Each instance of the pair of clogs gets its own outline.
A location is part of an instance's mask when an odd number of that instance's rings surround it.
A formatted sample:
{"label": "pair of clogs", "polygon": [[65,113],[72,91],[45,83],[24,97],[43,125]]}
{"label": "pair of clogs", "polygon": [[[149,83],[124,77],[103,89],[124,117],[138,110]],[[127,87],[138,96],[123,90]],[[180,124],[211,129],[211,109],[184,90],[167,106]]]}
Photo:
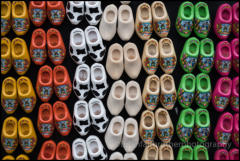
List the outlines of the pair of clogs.
{"label": "pair of clogs", "polygon": [[18,106],[18,104],[20,104],[22,108],[26,113],[30,113],[34,110],[37,100],[35,92],[30,79],[26,77],[22,76],[17,81],[12,77],[5,78],[2,84],[1,100],[1,104],[7,114],[13,114],[16,110]]}
{"label": "pair of clogs", "polygon": [[30,48],[30,55],[32,59],[33,62],[37,65],[43,65],[45,62],[47,58],[48,55],[51,61],[54,65],[58,65],[62,64],[65,58],[66,54],[66,49],[61,34],[58,29],[51,28],[46,32],[42,29],[40,28],[33,31],[32,36]]}
{"label": "pair of clogs", "polygon": [[18,158],[15,159],[13,156],[9,155],[6,156],[1,159],[3,160],[30,160],[30,158],[26,155],[22,154],[16,157]]}
{"label": "pair of clogs", "polygon": [[239,149],[233,149],[228,152],[226,149],[220,149],[215,152],[214,160],[239,160]]}
{"label": "pair of clogs", "polygon": [[191,146],[185,145],[186,146],[182,146],[179,150],[178,157],[177,155],[177,160],[210,160],[209,155],[208,149],[206,147],[199,145],[194,147],[194,150]]}
{"label": "pair of clogs", "polygon": [[174,153],[173,149],[170,145],[166,144],[162,144],[159,148],[154,144],[150,144],[152,145],[148,145],[145,149],[142,157],[142,160],[174,160]]}
{"label": "pair of clogs", "polygon": [[25,117],[21,118],[18,122],[17,119],[14,117],[9,117],[4,120],[2,128],[2,132],[1,139],[2,145],[6,153],[10,154],[13,153],[16,149],[18,145],[18,143],[20,144],[25,153],[29,154],[30,153],[33,151],[37,143],[37,138],[36,134],[32,121],[28,118]]}
{"label": "pair of clogs", "polygon": [[138,160],[137,156],[135,155],[137,154],[131,153],[126,153],[123,157],[123,154],[119,152],[115,152],[110,156],[109,160]]}
{"label": "pair of clogs", "polygon": [[12,1],[14,2],[8,1],[2,1],[1,4],[1,36],[5,36],[10,30],[12,26],[14,33],[19,36],[21,35],[25,35],[29,29],[30,27],[30,21],[29,19],[27,5],[25,1]]}
{"label": "pair of clogs", "polygon": [[41,67],[38,73],[38,76],[36,86],[36,90],[39,98],[44,102],[48,102],[51,98],[53,94],[54,91],[56,95],[61,101],[65,101],[69,98],[72,91],[72,84],[70,79],[69,74],[66,68],[66,67],[59,65],[54,67],[54,71],[50,66],[46,65],[42,67]]}
{"label": "pair of clogs", "polygon": [[25,40],[18,38],[13,39],[12,42],[7,38],[5,37],[3,38],[1,38],[1,74],[5,75],[6,74],[10,71],[11,67],[13,66],[18,75],[24,75],[28,70],[30,66],[31,62],[27,46]]}

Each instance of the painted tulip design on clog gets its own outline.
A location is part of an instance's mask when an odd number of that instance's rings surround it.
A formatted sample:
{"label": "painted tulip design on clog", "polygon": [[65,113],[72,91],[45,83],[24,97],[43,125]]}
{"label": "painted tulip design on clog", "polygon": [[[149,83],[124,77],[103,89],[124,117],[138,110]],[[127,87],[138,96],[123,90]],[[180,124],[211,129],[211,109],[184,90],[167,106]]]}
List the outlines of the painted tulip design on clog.
{"label": "painted tulip design on clog", "polygon": [[11,1],[2,1],[1,4],[1,36],[4,36],[10,31],[11,27],[11,10],[12,12],[11,7]]}
{"label": "painted tulip design on clog", "polygon": [[46,139],[51,137],[53,133],[55,128],[54,125],[53,110],[52,105],[48,103],[46,103],[42,104],[39,108],[38,117],[38,121],[37,126],[38,124],[38,129],[41,135],[45,138],[46,138]]}
{"label": "painted tulip design on clog", "polygon": [[44,30],[39,28],[33,31],[32,36],[30,48],[30,55],[32,59],[33,62],[37,65],[43,65],[45,62],[47,58],[46,41],[47,41],[46,34]]}
{"label": "painted tulip design on clog", "polygon": [[72,84],[70,79],[69,74],[67,70],[64,66],[59,66],[61,65],[57,66],[56,66],[53,71],[54,85],[54,90],[57,97],[62,101],[66,101],[69,97],[72,91]]}
{"label": "painted tulip design on clog", "polygon": [[194,152],[194,160],[209,160],[209,156],[208,149],[206,147],[198,145],[199,146],[195,146],[193,150]]}
{"label": "painted tulip design on clog", "polygon": [[229,142],[231,139],[233,128],[233,115],[229,113],[225,113],[221,115],[216,126],[214,133],[214,137],[216,141],[220,147],[226,147]]}
{"label": "painted tulip design on clog", "polygon": [[48,18],[53,25],[61,25],[65,17],[65,8],[63,2],[64,1],[47,1],[47,12]]}
{"label": "painted tulip design on clog", "polygon": [[55,142],[51,140],[47,141],[45,141],[42,146],[38,156],[38,160],[54,160],[56,159],[55,154],[56,156],[56,149],[57,147]]}
{"label": "painted tulip design on clog", "polygon": [[45,21],[47,16],[46,3],[46,1],[30,1],[29,6],[29,16],[33,24],[38,27],[42,25]]}
{"label": "painted tulip design on clog", "polygon": [[48,55],[51,61],[54,65],[60,65],[64,61],[66,54],[66,49],[60,32],[59,31],[59,30],[52,28],[50,28],[47,32],[47,39],[48,51]]}
{"label": "painted tulip design on clog", "polygon": [[237,2],[233,5],[232,10],[233,8],[233,32],[235,36],[239,38],[239,2]]}
{"label": "painted tulip design on clog", "polygon": [[63,136],[68,136],[71,131],[72,127],[72,118],[70,114],[67,106],[64,102],[58,101],[54,103],[53,108],[55,123],[56,128],[59,133]]}
{"label": "painted tulip design on clog", "polygon": [[36,85],[36,89],[38,96],[41,100],[41,101],[46,102],[47,102],[51,99],[53,92],[53,72],[51,67],[46,65],[42,67],[41,67],[38,73],[38,76]]}
{"label": "painted tulip design on clog", "polygon": [[231,151],[230,149],[229,156],[230,160],[239,160],[239,149],[232,149]]}
{"label": "painted tulip design on clog", "polygon": [[197,109],[195,115],[196,113],[195,120],[195,126],[194,133],[195,137],[199,142],[203,143],[207,141],[210,134],[210,115],[208,111],[209,110],[203,109]]}
{"label": "painted tulip design on clog", "polygon": [[233,39],[231,43],[232,49],[232,58],[233,58],[232,62],[234,70],[239,74],[239,39],[234,39],[234,41]]}
{"label": "painted tulip design on clog", "polygon": [[225,3],[220,6],[217,11],[215,20],[214,25],[214,29],[215,33],[219,39],[224,40],[228,38],[232,30],[232,19],[233,21],[232,12],[232,8],[229,4]]}
{"label": "painted tulip design on clog", "polygon": [[233,129],[232,140],[236,147],[239,147],[239,113],[238,113],[234,115],[234,122]]}
{"label": "painted tulip design on clog", "polygon": [[192,2],[187,1],[187,2],[182,3],[180,7],[179,6],[178,16],[176,20],[176,28],[179,35],[186,38],[190,36],[192,32],[193,28],[194,14],[194,6]]}
{"label": "painted tulip design on clog", "polygon": [[180,58],[180,64],[182,68],[185,72],[190,73],[196,68],[199,55],[200,43],[200,42],[197,38],[193,37],[191,38],[190,38],[186,41],[182,52]]}
{"label": "painted tulip design on clog", "polygon": [[1,74],[3,75],[7,74],[10,70],[12,66],[12,62],[11,47],[11,42],[8,38],[4,37],[5,38],[1,38]]}
{"label": "painted tulip design on clog", "polygon": [[193,160],[194,158],[194,154],[193,150],[191,146],[185,145],[186,146],[182,146],[179,151],[178,153],[177,160]]}
{"label": "painted tulip design on clog", "polygon": [[62,142],[59,142],[56,148],[56,160],[72,160],[72,154],[70,144],[69,146],[68,142],[64,141],[60,141]]}
{"label": "painted tulip design on clog", "polygon": [[222,41],[218,43],[217,48],[215,62],[215,67],[218,73],[222,76],[228,76],[230,73],[232,65],[232,53],[231,44],[227,41]]}
{"label": "painted tulip design on clog", "polygon": [[232,92],[230,104],[232,108],[235,112],[239,112],[239,76],[233,79],[232,89]]}
{"label": "painted tulip design on clog", "polygon": [[229,160],[229,154],[227,150],[225,149],[220,149],[216,151],[214,156],[214,160]]}
{"label": "painted tulip design on clog", "polygon": [[6,153],[10,154],[14,152],[16,149],[18,145],[18,126],[17,119],[14,117],[9,117],[5,119],[3,123],[1,137],[1,142],[4,149]]}
{"label": "painted tulip design on clog", "polygon": [[219,112],[223,112],[229,104],[232,91],[232,81],[231,79],[227,77],[223,77],[218,80],[214,90],[213,95],[212,103],[216,111],[217,110]]}

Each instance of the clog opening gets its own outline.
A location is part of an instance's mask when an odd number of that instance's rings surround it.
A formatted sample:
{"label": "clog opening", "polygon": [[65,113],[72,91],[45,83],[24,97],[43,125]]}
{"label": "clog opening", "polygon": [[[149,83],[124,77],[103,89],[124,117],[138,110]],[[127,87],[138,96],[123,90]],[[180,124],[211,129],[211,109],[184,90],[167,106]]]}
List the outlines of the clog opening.
{"label": "clog opening", "polygon": [[137,88],[135,86],[131,86],[129,89],[129,97],[133,99],[135,99],[137,96]]}
{"label": "clog opening", "polygon": [[229,119],[231,118],[225,118],[223,121],[223,128],[226,130],[230,130],[232,126],[231,123],[233,122]]}
{"label": "clog opening", "polygon": [[77,110],[78,114],[78,115],[80,118],[84,118],[86,115],[86,108],[82,105],[80,105]]}
{"label": "clog opening", "polygon": [[110,23],[114,21],[116,15],[114,11],[113,10],[109,10],[106,15],[106,20]]}
{"label": "clog opening", "polygon": [[150,12],[148,7],[144,6],[142,6],[141,9],[141,18],[144,20],[148,20],[149,18],[149,12]]}
{"label": "clog opening", "polygon": [[197,44],[195,43],[191,43],[189,46],[189,50],[191,54],[195,54],[197,51]]}
{"label": "clog opening", "polygon": [[128,60],[135,60],[136,58],[136,54],[134,49],[133,48],[129,48],[127,51],[127,56]]}
{"label": "clog opening", "polygon": [[96,31],[90,31],[88,34],[88,35],[90,42],[94,43],[97,42],[98,38]]}
{"label": "clog opening", "polygon": [[152,44],[148,46],[148,51],[151,56],[155,56],[157,54],[157,50],[156,45]]}
{"label": "clog opening", "polygon": [[56,78],[57,82],[61,83],[62,82],[66,79],[65,78],[66,74],[65,74],[64,70],[58,70],[56,73]]}
{"label": "clog opening", "polygon": [[22,5],[18,4],[16,4],[15,7],[15,13],[17,16],[21,16],[24,12],[24,9]]}
{"label": "clog opening", "polygon": [[46,109],[42,110],[42,118],[44,121],[48,121],[50,118],[50,113],[49,109]]}
{"label": "clog opening", "polygon": [[188,18],[189,17],[191,17],[192,11],[191,7],[190,6],[186,6],[184,9],[184,16]]}
{"label": "clog opening", "polygon": [[101,80],[103,79],[103,70],[102,72],[101,68],[98,68],[94,69],[94,75],[95,79],[100,81]]}
{"label": "clog opening", "polygon": [[226,21],[228,21],[230,18],[231,13],[230,12],[227,8],[225,8],[222,13],[222,18]]}
{"label": "clog opening", "polygon": [[155,149],[151,149],[149,150],[148,159],[151,160],[155,160],[156,159],[157,151]]}
{"label": "clog opening", "polygon": [[171,91],[173,87],[172,84],[171,80],[167,79],[165,80],[164,81],[164,89],[168,91]]}
{"label": "clog opening", "polygon": [[59,41],[58,35],[55,33],[54,33],[50,35],[50,40],[49,40],[51,45],[53,46],[57,46],[57,45]]}
{"label": "clog opening", "polygon": [[58,155],[61,160],[65,160],[67,156],[68,150],[65,144],[61,144],[60,146]]}
{"label": "clog opening", "polygon": [[8,51],[8,46],[6,44],[2,43],[1,44],[1,55],[6,55]]}
{"label": "clog opening", "polygon": [[185,123],[188,125],[190,125],[192,122],[193,118],[192,113],[186,113],[185,117],[184,118]]}
{"label": "clog opening", "polygon": [[155,7],[155,12],[157,17],[163,17],[164,15],[164,10],[162,6],[163,5],[157,4],[159,5]]}
{"label": "clog opening", "polygon": [[14,127],[16,126],[14,122],[12,120],[8,120],[5,127],[6,128],[6,132],[8,135],[12,135],[14,132]]}
{"label": "clog opening", "polygon": [[64,108],[60,106],[61,107],[57,107],[56,113],[59,119],[63,119],[65,116],[65,112],[66,112]]}
{"label": "clog opening", "polygon": [[230,90],[230,86],[229,82],[225,81],[226,82],[223,82],[221,86],[221,90],[224,94],[228,94],[229,90]]}
{"label": "clog opening", "polygon": [[163,111],[161,111],[158,115],[158,119],[160,124],[163,125],[167,124],[167,113]]}
{"label": "clog opening", "polygon": [[1,16],[6,16],[8,11],[8,7],[5,3],[1,3]]}
{"label": "clog opening", "polygon": [[204,90],[208,89],[208,80],[206,78],[202,78],[200,81],[201,88]]}
{"label": "clog opening", "polygon": [[99,152],[99,150],[98,143],[96,141],[92,141],[90,144],[90,151],[92,151],[92,153],[96,153],[95,154]]}
{"label": "clog opening", "polygon": [[209,43],[205,43],[203,49],[204,47],[204,53],[207,54],[211,54],[212,50],[211,49],[211,44]]}
{"label": "clog opening", "polygon": [[76,150],[77,151],[76,154],[80,157],[82,157],[84,154],[84,149],[83,145],[77,145]]}
{"label": "clog opening", "polygon": [[49,5],[53,5],[53,6],[57,5],[59,1],[49,1],[47,2],[51,4]]}
{"label": "clog opening", "polygon": [[171,53],[172,49],[170,43],[163,43],[162,47],[165,54],[167,54]]}
{"label": "clog opening", "polygon": [[121,12],[121,19],[126,22],[127,21],[128,21],[130,17],[130,13],[129,10],[125,9]]}
{"label": "clog opening", "polygon": [[200,122],[202,125],[206,125],[207,123],[207,117],[205,113],[201,113],[200,116],[199,120],[200,118]]}
{"label": "clog opening", "polygon": [[193,87],[193,79],[189,78],[187,78],[185,84],[187,90],[191,90]]}
{"label": "clog opening", "polygon": [[117,86],[115,89],[115,90],[114,94],[116,98],[121,98],[124,94],[124,90],[122,86]]}
{"label": "clog opening", "polygon": [[5,84],[5,88],[3,89],[5,89],[5,93],[8,95],[12,95],[14,91],[14,84],[13,86],[12,82],[8,82]]}
{"label": "clog opening", "polygon": [[51,158],[54,152],[54,146],[53,145],[49,143],[50,144],[47,144],[46,148],[44,150],[44,154],[43,154],[45,158]]}
{"label": "clog opening", "polygon": [[120,53],[119,49],[114,49],[112,52],[112,57],[114,61],[119,61],[121,58],[121,51]]}
{"label": "clog opening", "polygon": [[153,123],[153,121],[152,117],[148,116],[146,118],[145,116],[144,123],[146,127],[152,127]]}
{"label": "clog opening", "polygon": [[26,122],[21,122],[20,125],[22,125],[18,128],[22,128],[21,129],[23,135],[28,135],[30,131],[30,128],[28,123]]}
{"label": "clog opening", "polygon": [[42,39],[44,39],[42,35],[37,35],[35,38],[35,44],[38,46],[42,46],[44,42],[44,40]]}
{"label": "clog opening", "polygon": [[207,10],[205,6],[200,6],[199,9],[199,14],[201,18],[206,18],[207,16]]}
{"label": "clog opening", "polygon": [[152,79],[151,81],[150,79],[150,89],[152,92],[156,92],[157,90],[157,83],[158,85],[157,81]]}
{"label": "clog opening", "polygon": [[35,4],[33,5],[42,5],[43,3],[43,1],[31,1]]}
{"label": "clog opening", "polygon": [[92,108],[94,115],[100,115],[101,113],[101,108],[99,104],[97,103],[95,103],[92,107]]}
{"label": "clog opening", "polygon": [[127,134],[130,136],[134,135],[135,131],[135,126],[132,124],[128,124],[127,127]]}
{"label": "clog opening", "polygon": [[184,150],[183,153],[182,158],[183,156],[182,160],[189,160],[193,160],[189,158],[191,158],[191,152],[187,150]]}
{"label": "clog opening", "polygon": [[164,148],[162,152],[163,160],[171,160],[171,155],[170,151],[166,148],[165,149]]}
{"label": "clog opening", "polygon": [[23,94],[27,94],[29,91],[29,87],[28,83],[24,81],[25,82],[21,82],[20,85],[20,92]]}
{"label": "clog opening", "polygon": [[15,44],[14,47],[15,54],[19,56],[19,55],[23,54],[23,46],[20,44]]}
{"label": "clog opening", "polygon": [[42,72],[41,81],[44,83],[48,83],[50,80],[50,73],[46,71],[44,71]]}
{"label": "clog opening", "polygon": [[220,156],[220,160],[227,160],[228,157],[227,156],[225,153],[221,153]]}
{"label": "clog opening", "polygon": [[221,48],[221,52],[223,57],[227,57],[226,58],[230,56],[230,49],[227,47],[225,46]]}
{"label": "clog opening", "polygon": [[122,124],[119,122],[115,122],[113,126],[113,133],[117,135],[120,133],[120,129],[122,128]]}
{"label": "clog opening", "polygon": [[84,70],[80,70],[79,77],[81,81],[86,81],[88,78],[88,72],[87,71],[83,69]]}
{"label": "clog opening", "polygon": [[95,5],[96,3],[96,1],[89,1],[87,2],[91,5]]}
{"label": "clog opening", "polygon": [[204,151],[200,151],[198,154],[198,159],[201,160],[207,160],[207,157]]}
{"label": "clog opening", "polygon": [[75,45],[82,45],[83,41],[83,38],[81,34],[80,33],[76,33],[73,38]]}

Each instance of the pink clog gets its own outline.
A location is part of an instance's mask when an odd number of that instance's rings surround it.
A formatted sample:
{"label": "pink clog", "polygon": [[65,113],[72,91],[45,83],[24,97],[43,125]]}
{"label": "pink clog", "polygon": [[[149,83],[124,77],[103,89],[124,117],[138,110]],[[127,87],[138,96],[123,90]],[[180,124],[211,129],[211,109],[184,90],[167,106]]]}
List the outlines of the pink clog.
{"label": "pink clog", "polygon": [[239,2],[238,2],[234,4],[232,8],[233,10],[233,32],[236,37],[239,37]]}
{"label": "pink clog", "polygon": [[232,60],[234,70],[239,74],[239,39],[237,38],[233,40],[232,40],[231,44],[232,48],[232,54],[233,62]]}
{"label": "pink clog", "polygon": [[218,80],[214,90],[213,95],[212,103],[216,111],[221,112],[223,112],[229,104],[232,91],[232,81],[231,79],[227,77],[223,77]]}
{"label": "pink clog", "polygon": [[229,160],[229,155],[228,151],[224,149],[219,149],[221,150],[217,150],[215,153],[214,160]]}
{"label": "pink clog", "polygon": [[232,8],[229,4],[225,3],[226,4],[223,4],[218,8],[214,24],[214,29],[215,33],[219,39],[224,40],[226,40],[229,36],[231,32],[232,28],[232,22],[233,18],[232,13]]}
{"label": "pink clog", "polygon": [[226,147],[230,140],[232,135],[233,127],[233,118],[232,114],[227,112],[222,115],[221,115],[219,119],[216,127],[214,133],[214,137],[216,141],[220,147]]}
{"label": "pink clog", "polygon": [[234,122],[233,129],[232,140],[235,146],[239,148],[239,113],[238,113],[234,115]]}
{"label": "pink clog", "polygon": [[235,112],[239,112],[239,76],[233,79],[232,88],[232,92],[231,99],[230,103],[232,108]]}
{"label": "pink clog", "polygon": [[227,41],[222,41],[218,43],[216,50],[215,67],[218,73],[222,76],[228,76],[230,74],[232,63],[232,53],[231,44]]}
{"label": "pink clog", "polygon": [[232,160],[239,160],[239,149],[232,149],[229,153],[229,159]]}

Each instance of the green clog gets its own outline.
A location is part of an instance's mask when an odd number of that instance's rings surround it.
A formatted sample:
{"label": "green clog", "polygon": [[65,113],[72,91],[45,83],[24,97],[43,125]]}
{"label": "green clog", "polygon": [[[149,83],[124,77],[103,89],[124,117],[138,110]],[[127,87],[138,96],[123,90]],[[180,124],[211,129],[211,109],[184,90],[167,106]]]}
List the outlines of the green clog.
{"label": "green clog", "polygon": [[193,158],[193,150],[191,146],[190,146],[187,145],[183,146],[180,148],[178,153],[177,160],[193,160],[194,156]]}
{"label": "green clog", "polygon": [[190,108],[194,100],[195,91],[196,87],[196,79],[194,75],[192,74],[186,74],[182,77],[178,91],[178,100],[180,104],[183,108]]}
{"label": "green clog", "polygon": [[199,146],[194,147],[194,151],[193,149],[194,153],[194,160],[209,160],[209,156],[208,149],[206,147],[198,145]]}
{"label": "green clog", "polygon": [[195,6],[194,11],[195,9],[195,18],[194,31],[197,36],[201,38],[206,38],[208,35],[211,28],[211,22],[209,8],[207,4],[208,3],[202,2],[198,2]]}
{"label": "green clog", "polygon": [[197,111],[196,109],[195,118],[195,124],[194,135],[197,140],[202,143],[206,142],[207,141],[210,134],[210,115],[208,111],[209,110],[203,109],[198,109]]}
{"label": "green clog", "polygon": [[208,38],[201,40],[200,45],[200,50],[198,62],[198,66],[199,70],[203,73],[209,74],[211,71],[214,65],[214,61],[215,53],[214,44],[213,40],[212,40]]}
{"label": "green clog", "polygon": [[190,109],[186,109],[182,111],[177,125],[177,134],[179,138],[182,142],[187,143],[189,141],[193,134],[195,119],[195,113],[192,109],[188,108]]}
{"label": "green clog", "polygon": [[198,74],[196,78],[196,98],[195,100],[197,105],[201,108],[206,108],[208,107],[212,97],[212,92],[211,81],[209,75],[202,73],[200,74]]}
{"label": "green clog", "polygon": [[185,43],[182,53],[181,52],[180,63],[182,68],[185,72],[190,73],[196,68],[198,59],[200,46],[200,41],[195,37],[191,37],[193,38],[189,38]]}

